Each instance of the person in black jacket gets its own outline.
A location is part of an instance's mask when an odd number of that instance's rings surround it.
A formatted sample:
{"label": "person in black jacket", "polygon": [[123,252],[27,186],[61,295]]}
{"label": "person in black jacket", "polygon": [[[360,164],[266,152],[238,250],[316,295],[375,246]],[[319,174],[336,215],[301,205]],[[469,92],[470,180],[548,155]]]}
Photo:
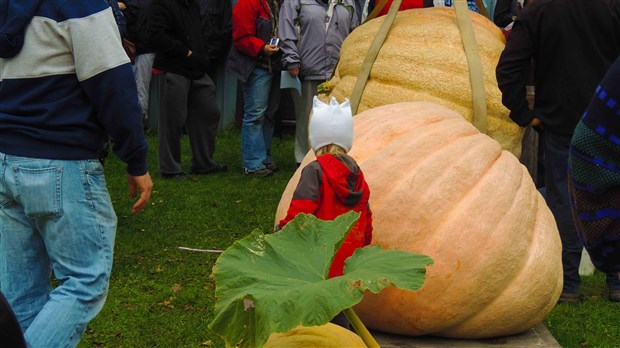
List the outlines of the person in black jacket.
{"label": "person in black jacket", "polygon": [[210,64],[201,23],[200,10],[197,0],[154,0],[150,8],[147,33],[149,42],[156,52],[153,68],[159,71],[165,79],[161,93],[158,124],[159,146],[159,168],[161,176],[165,178],[185,179],[186,175],[181,167],[181,138],[185,127],[189,139],[192,152],[192,159],[189,169],[191,174],[208,174],[227,170],[227,165],[214,162],[215,140],[220,118],[220,112],[217,104],[215,86],[208,74]]}
{"label": "person in black jacket", "polygon": [[197,0],[200,7],[201,18],[203,31],[209,64],[208,73],[213,80],[215,74],[216,68],[224,63],[230,49],[232,40],[232,6],[230,0]]}
{"label": "person in black jacket", "polygon": [[520,3],[516,0],[498,0],[495,7],[494,12],[493,20],[496,25],[501,28],[504,28],[514,21],[517,15],[520,10]]}
{"label": "person in black jacket", "polygon": [[[560,300],[566,302],[577,302],[580,283],[579,268],[583,247],[573,221],[568,190],[567,164],[570,141],[576,125],[586,109],[598,83],[620,52],[620,0],[593,0],[583,1],[561,0],[537,0],[530,3],[519,13],[497,67],[496,74],[504,105],[510,110],[510,118],[521,127],[537,127],[542,129],[545,164],[545,199],[554,215],[562,242],[562,256],[564,276],[564,286]],[[525,85],[530,81],[530,68],[532,61],[535,65],[534,78],[536,91],[533,111],[528,108]],[[615,273],[607,273],[607,282],[610,290],[620,289],[620,280]]]}

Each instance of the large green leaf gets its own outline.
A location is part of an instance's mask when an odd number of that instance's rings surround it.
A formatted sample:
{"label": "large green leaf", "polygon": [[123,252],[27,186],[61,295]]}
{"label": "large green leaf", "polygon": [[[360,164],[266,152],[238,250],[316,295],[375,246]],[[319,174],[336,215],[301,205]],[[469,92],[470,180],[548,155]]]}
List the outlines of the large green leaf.
{"label": "large green leaf", "polygon": [[311,215],[300,214],[276,234],[266,235],[256,229],[247,237],[236,242],[219,257],[213,270],[216,282],[216,294],[215,317],[209,327],[224,338],[228,345],[244,347],[262,347],[271,333],[288,331],[300,325],[309,326],[321,325],[329,321],[341,311],[361,301],[364,291],[369,290],[375,293],[390,285],[409,290],[417,290],[422,286],[425,276],[425,266],[433,263],[429,257],[401,251],[383,250],[378,246],[358,249],[346,262],[343,276],[327,279],[334,254],[360,215],[352,212],[343,215],[332,221],[323,221]]}

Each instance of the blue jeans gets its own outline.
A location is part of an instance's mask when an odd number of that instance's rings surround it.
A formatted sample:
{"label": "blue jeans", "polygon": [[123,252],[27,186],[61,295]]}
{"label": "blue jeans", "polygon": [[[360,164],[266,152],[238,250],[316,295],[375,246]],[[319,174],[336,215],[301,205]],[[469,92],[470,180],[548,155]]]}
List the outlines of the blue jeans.
{"label": "blue jeans", "polygon": [[[113,249],[117,220],[107,189],[102,164],[97,160],[57,160],[26,158],[0,153],[0,289],[12,307],[24,331],[25,338],[30,348],[49,347],[76,347],[81,338],[88,323],[101,310],[107,295],[112,264]],[[51,273],[61,284],[52,289],[50,279]]]}
{"label": "blue jeans", "polygon": [[244,101],[244,113],[242,123],[242,165],[245,170],[252,171],[259,169],[264,168],[266,164],[273,162],[270,151],[272,142],[274,127],[274,115],[278,107],[279,101],[279,86],[274,86],[272,92],[272,83],[274,79],[274,73],[270,72],[266,69],[257,66],[243,85]]}
{"label": "blue jeans", "polygon": [[[545,183],[544,195],[546,202],[553,214],[558,228],[562,244],[562,258],[564,281],[563,292],[572,293],[577,293],[580,285],[579,267],[582,255],[583,244],[578,235],[573,219],[568,188],[568,153],[571,136],[560,136],[545,132],[543,139],[544,143]],[[607,284],[610,289],[620,289],[620,280],[616,272],[608,272],[607,277]]]}

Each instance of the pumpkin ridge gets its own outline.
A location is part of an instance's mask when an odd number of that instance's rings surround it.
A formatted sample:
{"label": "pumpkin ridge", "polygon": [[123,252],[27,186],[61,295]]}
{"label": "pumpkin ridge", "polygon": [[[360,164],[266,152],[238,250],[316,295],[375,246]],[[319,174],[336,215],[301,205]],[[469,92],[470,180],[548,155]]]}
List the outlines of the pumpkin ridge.
{"label": "pumpkin ridge", "polygon": [[[555,282],[552,291],[539,294],[549,299],[549,301],[529,301],[525,299],[516,301],[520,305],[518,309],[522,313],[528,311],[532,314],[519,317],[512,317],[502,320],[500,316],[495,316],[490,312],[507,310],[505,302],[514,307],[515,294],[510,293],[518,289],[518,283],[525,281],[533,282],[530,275],[534,274],[539,281],[546,282],[550,279],[547,273],[539,273],[530,271],[536,266],[536,261],[545,263],[550,261],[536,256],[536,248],[528,248],[523,265],[515,276],[494,301],[476,313],[461,327],[457,326],[446,330],[443,334],[449,337],[462,337],[464,332],[471,336],[471,332],[477,332],[480,337],[488,337],[484,330],[489,323],[488,318],[493,317],[502,321],[499,325],[503,327],[507,335],[520,333],[523,327],[531,327],[543,320],[547,313],[553,308],[562,289],[562,280],[561,263],[558,263],[560,269],[556,273],[560,281]],[[555,237],[559,240],[559,236],[553,236],[543,234],[544,228],[540,228],[540,224],[550,220],[541,218],[545,214],[551,214],[544,202],[544,198],[534,189],[535,202],[536,207],[543,204],[542,209],[538,210],[535,219],[536,228],[533,229],[531,245],[548,245],[544,243],[536,243],[536,238]],[[528,292],[520,295],[529,297],[537,295]],[[525,174],[524,176],[528,185],[527,178]],[[523,304],[529,305],[529,307],[523,306]],[[554,225],[554,220],[550,221]]]}
{"label": "pumpkin ridge", "polygon": [[[515,285],[513,280],[516,278],[528,268],[524,267],[527,262],[527,258],[516,260],[521,261],[519,264],[511,263],[512,269],[509,274],[505,268],[503,271],[501,281],[497,284],[504,286],[495,288],[493,292],[493,296],[489,296],[486,301],[480,301],[476,303],[476,308],[481,308],[477,311],[473,311],[469,313],[470,315],[463,317],[458,321],[436,333],[443,336],[458,329],[463,323],[467,323],[479,316],[484,316],[482,313],[488,308],[498,301],[498,300],[506,290]],[[510,223],[511,215],[520,214],[518,204],[518,200],[512,199],[507,207],[497,214],[503,216],[498,219],[494,226],[502,226],[503,224]],[[520,179],[515,187],[506,191],[514,192],[517,195],[522,195],[531,196],[535,201],[537,192],[532,192],[532,190],[527,190],[527,186],[529,175],[526,177],[523,172],[519,171],[519,175]],[[477,249],[484,250],[490,250],[487,246],[496,242],[496,236],[492,235],[497,229],[490,225],[486,230],[490,233],[485,235],[484,244],[477,245]],[[493,268],[492,264],[487,263],[488,259],[494,260],[494,256],[489,254],[485,254],[485,258],[477,259],[477,264],[470,265],[471,268],[476,269],[483,265]],[[498,172],[502,171],[503,164],[497,160],[492,163],[490,167],[496,167]],[[514,159],[514,156],[505,150],[501,152],[500,156],[508,156]],[[534,236],[531,232],[526,244],[530,245],[533,241]],[[478,183],[482,186],[486,184],[483,177]],[[525,247],[525,256],[530,254],[530,249]],[[488,174],[491,170],[485,172],[485,176],[490,176],[494,174]],[[524,253],[520,251],[519,254],[523,255]],[[467,204],[470,202],[461,202]],[[449,287],[445,291],[449,291]],[[535,220],[538,214],[536,214]]]}
{"label": "pumpkin ridge", "polygon": [[[437,261],[441,259],[435,256],[433,252],[429,253],[429,248],[425,247],[422,247],[415,251],[420,252],[424,252],[428,254],[436,260],[436,266],[440,267],[441,265],[439,261]],[[457,318],[456,315],[452,315],[451,318],[457,321],[453,324],[458,326],[458,322],[466,321],[467,318]],[[450,229],[443,228],[438,225],[435,231],[437,236],[442,235],[441,231],[445,230],[450,231]],[[442,245],[446,245],[446,243],[439,240],[434,240],[435,244]],[[497,166],[500,164],[496,161],[489,162],[489,166]],[[505,157],[506,156],[513,157],[506,152],[500,151],[501,155]],[[509,210],[514,205],[514,201],[510,200],[510,206],[506,209]],[[434,269],[429,269],[429,276],[433,276]],[[456,221],[459,218],[452,218],[448,217],[446,220]],[[483,179],[477,182],[477,185],[484,185]],[[450,292],[445,287],[440,290],[448,293]],[[453,236],[448,236],[447,239],[449,241],[455,237]],[[521,186],[517,186],[518,187],[510,191],[518,190]],[[477,149],[472,149],[471,152],[475,153]],[[449,321],[447,320],[443,322],[443,326]],[[480,137],[486,138],[486,136],[480,135]],[[458,287],[458,283],[451,283],[456,285]],[[470,267],[475,269],[475,265]],[[501,171],[501,168],[498,168],[498,171]],[[491,226],[488,230],[492,230]],[[458,208],[453,209],[458,211]],[[426,290],[423,287],[422,291]],[[496,290],[501,290],[501,287]],[[499,221],[500,224],[503,220]],[[492,178],[488,179],[492,181]],[[469,298],[466,295],[465,298]],[[492,301],[492,298],[488,299]],[[486,172],[489,173],[488,169]],[[516,165],[521,165],[517,163]],[[416,243],[419,245],[421,243]],[[458,292],[458,288],[456,289]]]}
{"label": "pumpkin ridge", "polygon": [[[486,166],[475,171],[481,173],[481,178],[470,183],[473,184],[466,189],[459,191],[454,200],[450,201],[450,210],[447,214],[441,213],[441,220],[437,221],[433,224],[436,234],[433,241],[440,245],[447,245],[454,240],[454,235],[451,231],[455,230],[446,226],[459,224],[454,221],[458,221],[460,217],[455,211],[459,211],[459,207],[463,205],[467,205],[473,196],[479,195],[480,187],[486,184],[485,180],[492,181],[492,178],[487,178],[491,169],[497,165],[497,160],[503,153],[498,146],[496,151],[490,151],[491,153],[485,160]],[[463,154],[461,158],[457,159],[458,162],[452,162],[453,168],[458,166],[461,163],[468,163],[471,159],[468,155],[475,158],[477,153],[480,152],[480,148],[488,147],[488,143],[485,141],[488,137],[478,133],[476,135],[480,140],[472,146],[467,148],[467,152]],[[439,184],[444,183],[448,175],[444,175],[436,178],[435,182]],[[431,193],[438,190],[429,184],[424,190]],[[508,211],[512,208],[512,204],[504,209]],[[431,198],[421,199],[425,201]],[[492,230],[491,226],[486,230]],[[501,223],[501,219],[496,222]],[[425,195],[422,192],[420,196]]]}
{"label": "pumpkin ridge", "polygon": [[[360,135],[357,141],[367,144],[371,144],[378,139],[382,139],[382,142],[387,140],[391,144],[385,148],[373,147],[362,154],[356,154],[354,148],[352,150],[352,155],[356,158],[358,163],[362,169],[369,165],[364,158],[371,158],[380,153],[392,153],[397,154],[400,148],[407,145],[412,141],[420,141],[412,134],[417,129],[425,127],[433,127],[440,123],[448,121],[445,116],[439,115],[433,115],[431,116],[425,116],[430,118],[420,123],[416,129],[412,129],[406,130],[388,125],[380,125],[374,128],[370,131]],[[412,116],[408,115],[405,117],[396,117],[395,121],[403,120],[404,121]],[[393,164],[398,166],[398,163]],[[363,124],[359,124],[361,127]]]}
{"label": "pumpkin ridge", "polygon": [[[480,147],[485,147],[485,140],[489,138],[481,134],[470,125],[472,131],[458,137],[456,135],[448,141],[443,141],[439,142],[433,147],[428,149],[427,154],[423,156],[424,160],[413,163],[414,165],[408,168],[408,172],[420,173],[425,171],[429,166],[429,162],[433,162],[440,152],[444,152],[444,156],[448,156],[455,148],[462,144],[465,138],[470,138],[470,142],[474,145],[468,151],[471,157],[475,157]],[[412,184],[410,180],[396,183],[392,182],[387,185],[376,188],[383,194],[371,201],[371,207],[375,205],[391,205],[382,197],[393,197],[392,192],[397,192],[405,187],[410,187],[417,192],[411,195],[418,197],[426,197],[431,196],[434,189],[433,183],[438,184],[445,178],[441,177],[434,177],[433,182],[426,185]],[[423,246],[428,244],[427,240],[431,235],[423,231],[419,231],[414,233],[410,233],[405,236],[401,236],[401,243],[406,244],[409,239],[415,239],[417,245],[421,247],[417,252],[426,252]],[[422,224],[425,225],[431,221],[435,226],[435,230],[440,230],[444,222],[433,216],[424,216]],[[443,120],[457,126],[463,126],[463,120],[460,117]],[[422,143],[427,142],[426,135],[434,132],[426,131],[424,138],[417,138],[415,141]],[[459,191],[461,193],[471,191],[478,182],[472,182],[473,185],[468,189]],[[409,203],[409,208],[415,210],[417,205],[416,203]],[[390,243],[390,248],[393,243],[395,249],[400,249],[397,242]],[[375,185],[370,177],[366,176],[370,185]],[[456,200],[452,201],[455,204],[463,197],[455,196]],[[425,202],[431,200],[428,198],[421,198],[419,202]],[[464,155],[461,163],[465,164],[468,160]],[[445,125],[440,125],[437,129],[446,129]],[[413,175],[410,179],[414,179],[420,176]],[[390,219],[395,217],[388,216],[382,218]],[[439,211],[434,214],[444,216]],[[482,171],[487,171],[489,167],[485,167]],[[497,147],[498,153],[500,153],[498,145]],[[390,171],[389,167],[384,170]],[[462,127],[459,131],[463,132]],[[374,198],[379,195],[373,195]]]}
{"label": "pumpkin ridge", "polygon": [[[438,96],[431,94],[427,91],[422,91],[424,92],[418,93],[422,96],[414,98],[407,98],[406,102],[428,102],[437,103],[442,100],[443,105],[455,111],[465,119],[471,119],[470,112],[465,108],[460,105],[455,103],[452,101],[446,101],[442,99]],[[364,97],[364,101],[359,108],[360,112],[362,112],[373,108],[382,106],[385,102],[385,97],[381,98],[374,96]],[[388,93],[390,93],[391,88],[385,88],[384,90]],[[393,100],[389,100],[390,102]]]}
{"label": "pumpkin ridge", "polygon": [[[445,101],[450,101],[455,105],[462,105],[471,101],[471,89],[462,91],[467,93],[452,94],[443,88],[437,86],[436,83],[425,83],[411,79],[404,79],[400,78],[399,88],[407,91],[407,96],[405,100],[399,97],[401,101],[405,102],[409,101],[413,102],[418,101],[431,101],[423,97],[428,94],[438,100]],[[396,73],[385,73],[378,71],[376,76],[371,76],[367,84],[369,90],[383,90],[392,86],[388,83],[401,76]],[[468,89],[469,79],[457,79],[451,81],[450,85],[458,84],[464,89]],[[434,71],[438,74],[450,73],[444,70],[435,67],[426,69],[425,73],[430,74]],[[458,71],[452,71],[454,75],[458,76],[468,72],[461,69]],[[369,92],[365,90],[363,97]],[[456,67],[450,67],[450,69],[456,69]],[[384,102],[375,106],[383,105]]]}
{"label": "pumpkin ridge", "polygon": [[[442,129],[451,126],[459,126],[462,120],[459,118],[439,118],[434,122],[423,123],[414,129],[402,134],[400,137],[392,139],[389,143],[390,144],[379,150],[382,152],[398,154],[400,148],[412,146],[411,143],[426,143],[427,141],[427,133],[442,133]],[[425,149],[425,154],[423,160],[412,163],[405,170],[408,172],[413,172],[420,171],[428,162],[433,161],[439,152],[446,149],[465,138],[482,136],[472,125],[471,128],[461,128],[457,130],[462,133],[454,136],[446,141],[437,142],[431,147]],[[391,197],[391,192],[402,190],[402,186],[410,186],[411,184],[407,182],[398,181],[398,182],[393,181],[384,187],[379,188],[383,195],[372,195],[371,202],[371,207],[375,204],[384,204],[385,200],[381,197]],[[359,160],[358,163],[365,172],[371,167],[373,162]],[[391,167],[399,167],[400,163],[387,164],[383,163],[379,166],[389,172]],[[412,132],[418,133],[423,129],[428,129],[433,127],[435,131],[431,130],[422,131],[425,136],[424,138],[420,137],[411,136]],[[380,184],[373,182],[372,176],[366,175],[367,180],[371,186],[379,186]],[[368,134],[372,137],[376,130],[380,135],[383,131],[378,127]],[[376,160],[374,161],[379,161],[378,157],[368,154]],[[420,195],[419,191],[416,195]],[[421,154],[416,155],[421,157]]]}

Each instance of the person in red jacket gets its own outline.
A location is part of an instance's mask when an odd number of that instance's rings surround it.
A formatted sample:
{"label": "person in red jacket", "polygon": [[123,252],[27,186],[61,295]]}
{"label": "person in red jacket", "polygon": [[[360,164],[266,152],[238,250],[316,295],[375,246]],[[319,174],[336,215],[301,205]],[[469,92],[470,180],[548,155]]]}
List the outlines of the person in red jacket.
{"label": "person in red jacket", "polygon": [[315,153],[317,159],[303,168],[300,179],[289,208],[286,217],[280,221],[278,229],[283,227],[297,215],[301,213],[312,214],[323,220],[331,220],[351,210],[361,213],[359,219],[337,252],[329,272],[329,278],[343,275],[344,261],[357,249],[371,243],[372,237],[372,216],[369,204],[370,191],[362,171],[354,159],[346,154],[351,150],[353,139],[353,121],[350,105],[348,100],[339,105],[333,97],[329,105],[318,100],[315,95],[313,102],[313,113],[309,123],[309,134],[311,146]]}
{"label": "person in red jacket", "polygon": [[[454,6],[454,0],[402,0],[399,11],[403,11],[411,9],[427,8],[432,7],[450,7]],[[394,0],[388,0],[385,4],[379,11],[377,14],[377,17],[383,16],[387,14]],[[376,6],[381,6],[379,0],[367,0],[368,4],[368,12],[369,14],[374,10]],[[475,0],[467,0],[468,8],[474,12],[481,13]]]}
{"label": "person in red jacket", "polygon": [[[403,0],[399,8],[399,11],[402,11],[410,9],[422,8],[429,7],[433,7],[433,0]],[[393,0],[388,0],[383,8],[379,12],[376,16],[382,16],[387,14],[392,4]],[[374,1],[374,4],[369,5],[369,14],[371,9],[378,5],[379,5],[379,1]]]}
{"label": "person in red jacket", "polygon": [[[313,109],[309,124],[309,136],[310,144],[317,158],[304,167],[285,218],[280,221],[276,228],[278,230],[283,227],[296,216],[301,213],[312,214],[323,220],[332,220],[346,212],[353,211],[360,213],[360,217],[336,253],[327,278],[331,278],[343,275],[345,261],[357,249],[370,244],[372,240],[372,215],[369,205],[370,190],[362,171],[354,159],[348,155],[353,143],[353,121],[351,108],[348,99],[340,105],[333,96],[329,104],[322,103],[315,95],[313,99]],[[331,322],[349,329],[349,324],[343,313],[339,313]]]}
{"label": "person in red jacket", "polygon": [[232,16],[232,46],[226,64],[226,71],[234,76],[242,85],[243,89],[244,111],[241,130],[242,165],[245,174],[256,177],[265,177],[271,175],[280,168],[275,164],[271,155],[271,147],[274,130],[274,117],[279,105],[280,95],[280,86],[281,54],[278,45],[278,18],[281,0],[244,0],[237,2],[233,9]]}

